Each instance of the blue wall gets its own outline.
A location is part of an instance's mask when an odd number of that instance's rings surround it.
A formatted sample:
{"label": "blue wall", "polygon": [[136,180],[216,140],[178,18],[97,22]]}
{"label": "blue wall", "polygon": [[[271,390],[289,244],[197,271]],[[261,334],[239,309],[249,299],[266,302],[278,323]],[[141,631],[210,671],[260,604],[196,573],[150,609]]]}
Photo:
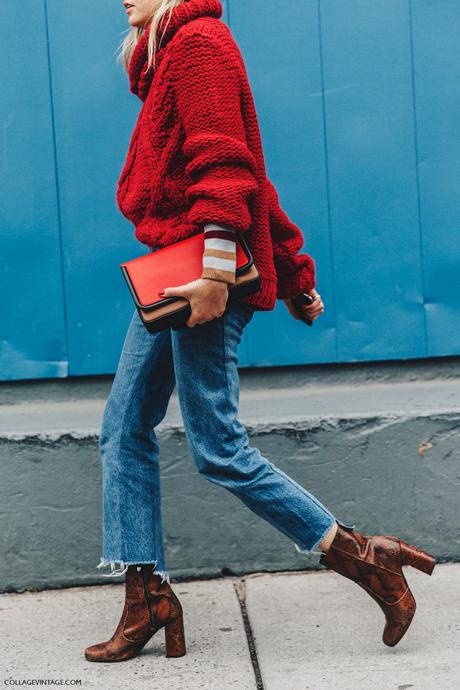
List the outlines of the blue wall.
{"label": "blue wall", "polygon": [[[316,259],[320,292],[327,310],[311,329],[292,319],[281,301],[273,312],[256,313],[240,348],[241,366],[377,360],[460,354],[460,198],[458,192],[460,177],[460,83],[457,64],[460,39],[460,6],[453,0],[348,0],[290,0],[272,9],[266,0],[228,0],[224,17],[242,49],[258,110],[268,173],[278,189],[283,206],[305,235],[305,249]],[[20,7],[5,2],[0,5],[2,120],[0,224],[1,286],[3,296],[0,341],[0,376],[3,380],[108,373],[114,372],[133,306],[118,264],[145,251],[133,238],[133,226],[122,217],[115,205],[115,186],[141,102],[129,93],[125,73],[115,61],[116,50],[128,28],[120,1],[64,3],[60,0],[24,0]]]}

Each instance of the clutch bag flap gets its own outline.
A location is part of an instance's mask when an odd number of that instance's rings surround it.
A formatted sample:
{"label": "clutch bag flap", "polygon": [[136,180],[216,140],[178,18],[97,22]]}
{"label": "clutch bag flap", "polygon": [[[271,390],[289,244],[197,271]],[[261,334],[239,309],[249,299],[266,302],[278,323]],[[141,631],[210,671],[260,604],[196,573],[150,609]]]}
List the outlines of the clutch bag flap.
{"label": "clutch bag flap", "polygon": [[[166,287],[175,287],[200,278],[203,270],[204,232],[200,232],[192,236],[120,264],[121,269],[129,288],[136,306],[143,311],[160,308],[165,305],[165,298],[160,297],[159,291]],[[253,259],[246,242],[239,232],[236,241],[236,262],[235,279],[240,282],[243,274],[250,273],[253,266]]]}

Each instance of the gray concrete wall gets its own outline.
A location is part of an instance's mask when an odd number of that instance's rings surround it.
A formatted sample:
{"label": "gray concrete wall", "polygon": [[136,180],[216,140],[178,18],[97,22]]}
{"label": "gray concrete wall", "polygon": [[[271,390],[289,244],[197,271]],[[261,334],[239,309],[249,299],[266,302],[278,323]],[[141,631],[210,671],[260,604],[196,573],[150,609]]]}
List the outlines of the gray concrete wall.
{"label": "gray concrete wall", "polygon": [[[460,560],[459,526],[460,522],[460,398],[457,360],[444,362],[385,367],[285,368],[270,370],[241,371],[241,396],[240,417],[248,429],[252,445],[257,446],[268,459],[308,488],[340,518],[366,533],[392,533],[431,551],[441,560]],[[96,567],[101,555],[101,470],[97,447],[97,431],[111,378],[61,382],[8,384],[1,390],[0,465],[0,592],[106,582]],[[292,542],[253,513],[229,492],[206,481],[197,471],[188,450],[175,395],[166,418],[158,430],[161,449],[162,499],[167,567],[174,579],[317,567],[319,557],[296,553]]]}

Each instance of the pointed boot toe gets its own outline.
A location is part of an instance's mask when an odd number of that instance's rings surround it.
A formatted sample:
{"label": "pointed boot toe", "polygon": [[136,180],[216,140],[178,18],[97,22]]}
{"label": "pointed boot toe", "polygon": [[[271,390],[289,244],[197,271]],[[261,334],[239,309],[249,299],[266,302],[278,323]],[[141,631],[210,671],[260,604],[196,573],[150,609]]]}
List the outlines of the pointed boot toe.
{"label": "pointed boot toe", "polygon": [[84,652],[85,657],[88,661],[99,662],[97,661],[105,662],[110,660],[110,656],[108,648],[108,641],[106,642],[98,643],[90,646],[86,648]]}
{"label": "pointed boot toe", "polygon": [[104,655],[105,643],[98,643],[88,647],[84,650],[85,658],[89,661],[96,661],[100,660]]}

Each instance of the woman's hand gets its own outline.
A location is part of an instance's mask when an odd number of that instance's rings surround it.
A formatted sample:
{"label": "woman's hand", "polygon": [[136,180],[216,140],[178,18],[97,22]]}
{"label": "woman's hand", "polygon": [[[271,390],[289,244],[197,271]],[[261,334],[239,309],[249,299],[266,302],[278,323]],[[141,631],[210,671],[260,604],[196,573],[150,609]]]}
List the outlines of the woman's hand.
{"label": "woman's hand", "polygon": [[229,284],[225,282],[207,278],[200,278],[186,284],[175,287],[166,288],[159,294],[165,297],[176,296],[180,296],[189,300],[191,307],[191,313],[186,323],[187,326],[192,327],[221,316],[224,314],[228,298]]}
{"label": "woman's hand", "polygon": [[[313,321],[322,313],[324,312],[324,305],[319,294],[315,289],[311,289],[308,294],[314,299],[311,305],[302,305],[302,311],[306,314],[307,318]],[[297,314],[296,310],[292,302],[292,298],[287,298],[282,300],[287,307],[292,316],[296,319],[300,318]]]}

